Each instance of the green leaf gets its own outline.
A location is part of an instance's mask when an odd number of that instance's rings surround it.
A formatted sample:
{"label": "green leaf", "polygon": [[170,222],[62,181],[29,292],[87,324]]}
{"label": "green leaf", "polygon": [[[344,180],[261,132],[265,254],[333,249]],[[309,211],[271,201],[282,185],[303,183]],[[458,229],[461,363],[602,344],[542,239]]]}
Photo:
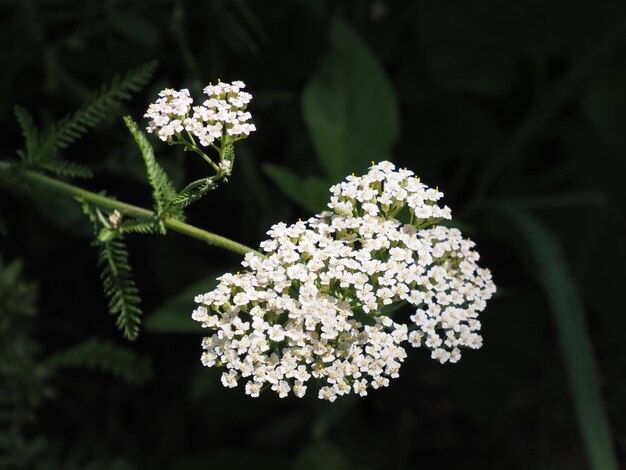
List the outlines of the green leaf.
{"label": "green leaf", "polygon": [[82,210],[92,223],[96,240],[92,243],[99,249],[98,264],[101,268],[101,279],[103,283],[104,292],[109,301],[109,312],[117,317],[116,324],[123,332],[125,339],[134,340],[138,335],[142,312],[139,306],[141,300],[135,284],[131,267],[129,263],[129,255],[121,232],[112,226],[109,219],[97,208],[92,206],[82,199],[77,198],[82,204]]}
{"label": "green leaf", "polygon": [[201,199],[203,197],[211,190],[215,189],[217,186],[215,182],[210,178],[206,178],[205,183],[199,186],[192,189],[186,190],[181,191],[181,193],[177,195],[173,202],[174,205],[182,209]]}
{"label": "green leaf", "polygon": [[123,332],[125,337],[130,340],[134,340],[138,335],[142,312],[139,306],[141,300],[133,278],[132,270],[129,263],[127,250],[123,241],[119,237],[101,242],[97,242],[99,247],[99,264],[102,268],[101,278],[103,283],[105,293],[109,300],[109,307],[110,313],[117,316],[116,324]]}
{"label": "green leaf", "polygon": [[38,162],[38,167],[42,169],[60,176],[76,177],[89,178],[93,176],[92,171],[86,166],[78,163],[61,160],[56,157],[51,157],[46,160]]}
{"label": "green leaf", "polygon": [[56,123],[51,127],[42,139],[42,144],[37,156],[37,160],[45,160],[56,155],[58,149],[67,147],[81,137],[87,130],[96,126],[104,119],[121,106],[122,101],[130,99],[132,93],[140,90],[149,80],[157,66],[156,62],[152,61],[130,71],[123,76],[116,76],[109,85],[105,85],[88,99],[79,110]]}
{"label": "green leaf", "polygon": [[585,311],[576,286],[564,259],[558,242],[550,232],[534,216],[517,206],[500,205],[502,212],[512,220],[528,244],[528,256],[532,257],[536,265],[538,278],[542,284],[551,307],[565,364],[570,387],[578,422],[586,448],[589,461],[595,470],[610,470],[618,468],[611,432],[602,398],[596,363],[592,347],[585,324]]}
{"label": "green leaf", "polygon": [[126,347],[116,345],[111,342],[92,338],[53,355],[47,360],[47,364],[55,368],[76,367],[82,367],[100,370],[121,378],[130,384],[139,385],[151,378],[152,374],[151,362],[148,357],[140,356],[130,349]]}
{"label": "green leaf", "polygon": [[207,330],[202,328],[200,324],[191,318],[192,312],[199,305],[194,302],[195,296],[208,292],[216,287],[218,274],[193,284],[179,293],[173,296],[165,302],[148,316],[145,322],[145,330],[155,333],[181,333],[206,334]]}
{"label": "green leaf", "polygon": [[20,153],[21,158],[31,163],[34,159],[39,145],[38,133],[31,114],[24,108],[19,106],[14,106],[14,112],[20,126],[25,140],[26,154]]}
{"label": "green leaf", "polygon": [[316,177],[301,178],[289,170],[280,166],[268,163],[263,166],[263,170],[285,194],[291,198],[296,203],[300,205],[309,211],[316,213],[324,209],[328,199],[328,191],[330,184],[327,180]]}
{"label": "green leaf", "polygon": [[154,206],[158,217],[166,215],[179,219],[182,217],[182,212],[177,206],[173,204],[177,197],[177,193],[172,183],[167,175],[160,165],[156,162],[153,149],[145,134],[140,130],[134,120],[129,116],[125,116],[124,121],[135,140],[143,157],[149,181],[153,191]]}
{"label": "green leaf", "polygon": [[155,232],[155,224],[150,221],[148,222],[142,219],[123,219],[122,224],[120,230],[123,233],[131,233],[150,234]]}
{"label": "green leaf", "polygon": [[383,70],[368,47],[350,27],[335,19],[330,30],[331,50],[322,60],[303,94],[302,105],[305,121],[309,129],[321,165],[332,182],[336,182],[348,174],[365,170],[371,161],[379,161],[389,158],[391,148],[398,136],[398,107],[395,94]]}

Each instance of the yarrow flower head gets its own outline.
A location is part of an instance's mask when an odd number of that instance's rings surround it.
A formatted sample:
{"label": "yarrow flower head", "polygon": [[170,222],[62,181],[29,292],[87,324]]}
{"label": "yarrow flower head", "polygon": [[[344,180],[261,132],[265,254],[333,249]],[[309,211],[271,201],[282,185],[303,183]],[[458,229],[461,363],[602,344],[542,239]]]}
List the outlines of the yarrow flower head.
{"label": "yarrow flower head", "polygon": [[[388,386],[390,379],[397,378],[408,346],[429,348],[432,358],[442,363],[459,361],[463,348],[479,348],[482,344],[478,316],[496,289],[489,271],[477,266],[479,256],[470,240],[463,238],[459,230],[436,224],[443,219],[451,219],[451,210],[436,203],[444,194],[425,185],[408,170],[397,170],[390,161],[374,164],[365,176],[352,176],[332,187],[328,210],[292,225],[276,224],[268,231],[269,239],[260,244],[265,256],[249,252],[242,263],[244,270],[239,273],[222,275],[215,290],[195,297],[199,305],[191,317],[213,332],[203,340],[202,364],[225,367],[221,382],[228,388],[243,384],[248,395],[257,396],[268,387],[282,397],[292,394],[302,398],[309,387],[316,389],[319,398],[330,401],[347,394],[367,395],[370,390]],[[411,315],[404,321],[392,318],[391,312],[402,302],[411,306]]]}
{"label": "yarrow flower head", "polygon": [[[160,92],[157,101],[149,105],[148,109],[144,116],[150,120],[146,131],[155,134],[162,140],[170,144],[177,144],[200,155],[213,167],[220,177],[226,177],[231,174],[233,159],[232,143],[245,138],[257,129],[251,122],[251,114],[246,109],[252,98],[252,94],[242,91],[246,85],[240,81],[229,83],[219,82],[215,85],[208,85],[203,89],[207,97],[200,105],[194,106],[189,90],[185,89],[180,90],[166,89]],[[219,162],[215,163],[202,148],[213,148],[219,152]]]}
{"label": "yarrow flower head", "polygon": [[193,102],[188,89],[183,89],[179,91],[172,89],[165,89],[159,93],[159,99],[154,103],[150,104],[144,117],[151,119],[147,128],[148,133],[156,133],[162,141],[172,140],[173,136],[184,131],[183,122],[190,110]]}
{"label": "yarrow flower head", "polygon": [[193,102],[188,89],[179,90],[165,89],[159,93],[159,99],[154,103],[150,104],[145,116],[150,119],[147,129],[149,133],[156,133],[162,141],[171,141],[173,137],[185,131],[197,138],[202,146],[208,146],[227,135],[233,140],[238,140],[256,130],[255,125],[248,122],[251,118],[251,114],[245,110],[253,95],[240,90],[246,87],[242,81],[235,81],[229,84],[220,82],[216,85],[209,85],[203,89],[208,98],[202,105],[192,107]]}

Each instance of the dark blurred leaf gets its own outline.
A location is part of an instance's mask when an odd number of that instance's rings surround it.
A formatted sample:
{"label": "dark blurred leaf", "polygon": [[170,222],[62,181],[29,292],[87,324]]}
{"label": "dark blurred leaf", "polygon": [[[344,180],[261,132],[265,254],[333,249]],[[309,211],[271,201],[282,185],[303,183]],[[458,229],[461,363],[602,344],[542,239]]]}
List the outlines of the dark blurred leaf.
{"label": "dark blurred leaf", "polygon": [[165,302],[158,308],[149,315],[145,321],[145,329],[150,332],[157,333],[185,333],[206,334],[206,330],[203,329],[200,324],[191,318],[192,312],[198,306],[194,301],[194,297],[212,290],[217,284],[216,278],[219,274],[215,275],[193,284],[181,292],[173,296]]}
{"label": "dark blurred leaf", "polygon": [[296,459],[292,467],[293,470],[348,470],[353,468],[340,448],[333,444],[327,441],[315,441],[308,445],[304,449]]}
{"label": "dark blurred leaf", "polygon": [[578,246],[578,268],[577,272],[580,279],[582,293],[593,311],[599,315],[606,326],[606,330],[613,340],[623,344],[626,327],[626,317],[622,308],[616,307],[616,299],[620,299],[623,294],[623,288],[624,266],[626,266],[626,220],[621,212],[605,210],[598,210],[595,217],[585,224],[591,225],[587,239],[580,242]]}
{"label": "dark blurred leaf", "polygon": [[345,418],[346,414],[350,412],[358,403],[358,398],[354,396],[347,396],[341,398],[331,405],[324,403],[318,404],[316,418],[312,425],[311,434],[314,439],[324,439],[334,427]]}
{"label": "dark blurred leaf", "polygon": [[518,10],[512,24],[506,25],[517,29],[520,45],[526,53],[538,58],[544,58],[554,54],[576,56],[601,34],[617,18],[625,12],[623,2],[611,0],[598,0],[591,2],[584,0],[527,0],[517,4]]}
{"label": "dark blurred leaf", "polygon": [[32,458],[38,453],[33,444],[32,433],[28,432],[28,423],[33,422],[41,402],[52,395],[48,382],[51,371],[38,360],[39,345],[31,339],[32,327],[38,323],[34,318],[37,313],[36,306],[37,288],[35,284],[25,282],[22,277],[22,263],[17,259],[6,265],[0,257],[0,468],[33,468],[28,464],[37,460]]}
{"label": "dark blurred leaf", "polygon": [[493,97],[500,96],[511,88],[518,59],[523,54],[529,54],[540,61],[554,54],[576,57],[608,29],[614,28],[615,18],[623,17],[624,7],[610,0],[603,0],[591,3],[584,0],[527,0],[523,2],[500,2],[496,0],[475,0],[471,2],[460,0],[427,0],[420,5],[418,20],[422,50],[432,76],[438,83],[451,90],[469,91],[480,95]]}
{"label": "dark blurred leaf", "polygon": [[30,200],[43,216],[53,225],[69,234],[84,238],[92,236],[92,229],[85,221],[84,215],[80,205],[75,203],[69,204],[66,196],[53,193],[33,189],[33,194]]}
{"label": "dark blurred leaf", "polygon": [[330,186],[329,182],[322,178],[312,176],[301,178],[288,169],[272,164],[268,163],[262,166],[264,171],[285,194],[295,202],[311,212],[316,213],[323,210],[328,200],[328,190]]}
{"label": "dark blurred leaf", "polygon": [[372,162],[389,158],[391,147],[398,137],[398,111],[395,93],[384,72],[367,46],[350,27],[335,19],[330,30],[331,50],[322,60],[304,92],[302,99],[303,114],[315,146],[318,158],[328,177],[334,183],[352,172],[360,173]]}
{"label": "dark blurred leaf", "polygon": [[551,90],[527,112],[526,116],[520,121],[503,146],[501,150],[481,174],[477,187],[477,199],[480,199],[488,186],[498,179],[501,173],[510,168],[524,155],[522,151],[529,142],[555,115],[572,97],[583,82],[598,73],[607,60],[611,58],[626,42],[626,17],[621,16],[610,28],[594,40],[593,44],[585,49],[585,54],[576,58],[576,62]]}
{"label": "dark blurred leaf", "polygon": [[141,384],[151,378],[152,374],[151,362],[149,358],[137,355],[134,351],[126,347],[116,345],[108,341],[92,338],[53,355],[48,359],[47,364],[55,368],[78,367],[85,367],[91,369],[97,369],[114,375],[133,385]]}
{"label": "dark blurred leaf", "polygon": [[586,446],[589,462],[595,470],[617,470],[617,461],[613,445],[613,439],[603,403],[599,379],[592,346],[586,329],[584,308],[566,263],[562,256],[558,241],[552,235],[536,218],[519,207],[501,205],[500,210],[512,220],[528,244],[528,255],[532,257],[536,266],[538,278],[542,284],[551,307],[568,375],[570,388],[581,433]]}
{"label": "dark blurred leaf", "polygon": [[484,159],[490,156],[500,143],[501,137],[501,129],[495,116],[488,108],[472,101],[449,94],[437,94],[424,96],[416,102],[413,115],[418,120],[412,124],[416,127],[412,133],[414,140],[413,145],[419,157],[416,161],[419,165],[420,159],[438,159],[443,165],[448,157],[458,157],[472,159]]}
{"label": "dark blurred leaf", "polygon": [[219,469],[238,470],[247,470],[255,468],[262,469],[279,469],[286,468],[287,462],[283,455],[248,451],[239,448],[234,450],[223,450],[207,455],[202,455],[183,457],[177,460],[167,468],[174,470]]}
{"label": "dark blurred leaf", "polygon": [[147,19],[127,11],[115,10],[114,16],[111,20],[111,23],[115,29],[129,40],[140,44],[144,46],[154,46],[158,41],[158,29]]}
{"label": "dark blurred leaf", "polygon": [[603,197],[605,204],[614,201],[626,208],[626,186],[622,177],[626,172],[626,149],[622,151],[609,148],[606,141],[592,126],[581,118],[564,121],[559,124],[558,137],[566,155],[574,164],[577,170],[580,183],[592,188],[597,192],[599,197]]}
{"label": "dark blurred leaf", "polygon": [[516,21],[515,10],[510,3],[493,0],[476,0],[469,2],[461,0],[426,0],[420,4],[418,21],[423,53],[432,76],[436,81],[449,89],[471,91],[480,95],[497,96],[510,89],[513,77],[515,30]]}
{"label": "dark blurred leaf", "polygon": [[22,272],[23,266],[21,260],[14,260],[10,263],[5,265],[0,257],[0,312],[2,316],[0,320],[7,321],[11,315],[22,315],[28,317],[32,317],[37,313],[36,306],[37,289],[35,283],[27,283],[22,280]]}
{"label": "dark blurred leaf", "polygon": [[583,108],[591,124],[608,146],[623,155],[626,161],[626,64],[620,62],[615,66],[608,69],[605,73],[599,74],[597,78],[588,89],[583,100]]}

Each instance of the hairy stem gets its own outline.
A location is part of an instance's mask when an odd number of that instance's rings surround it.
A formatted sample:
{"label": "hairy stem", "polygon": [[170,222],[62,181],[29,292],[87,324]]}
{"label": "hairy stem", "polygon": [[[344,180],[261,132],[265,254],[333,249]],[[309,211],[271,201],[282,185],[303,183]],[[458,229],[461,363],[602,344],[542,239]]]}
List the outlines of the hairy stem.
{"label": "hairy stem", "polygon": [[[12,175],[24,181],[52,191],[83,200],[99,208],[112,211],[117,210],[122,214],[141,219],[154,220],[156,216],[154,212],[137,206],[115,200],[109,197],[92,192],[34,171],[16,169]],[[167,228],[193,238],[198,239],[207,243],[242,255],[252,251],[262,256],[262,254],[251,248],[229,239],[177,220],[165,217],[163,222]],[[11,168],[7,162],[0,162],[0,172],[7,171]]]}

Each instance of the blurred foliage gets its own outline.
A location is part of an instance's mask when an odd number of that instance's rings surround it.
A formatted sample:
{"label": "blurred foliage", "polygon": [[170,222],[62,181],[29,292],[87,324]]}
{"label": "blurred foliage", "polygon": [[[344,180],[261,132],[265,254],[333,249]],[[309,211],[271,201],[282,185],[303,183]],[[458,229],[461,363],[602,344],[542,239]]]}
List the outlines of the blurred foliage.
{"label": "blurred foliage", "polygon": [[[16,260],[6,265],[0,258],[0,468],[73,468],[72,460],[76,459],[77,468],[83,468],[84,460],[74,455],[67,461],[56,458],[56,448],[60,442],[56,437],[44,435],[37,431],[38,411],[44,401],[56,399],[54,376],[57,371],[64,368],[96,368],[122,378],[129,384],[137,385],[143,383],[151,377],[151,360],[147,357],[140,357],[130,349],[95,339],[88,340],[58,352],[45,359],[41,357],[41,345],[34,337],[34,325],[37,315],[36,300],[37,288],[35,284],[24,281],[22,277],[23,264]],[[98,462],[94,461],[93,468],[100,468]],[[103,468],[119,468],[107,466]]]}
{"label": "blurred foliage", "polygon": [[17,260],[6,265],[0,258],[0,456],[0,464],[6,464],[21,460],[23,454],[29,453],[29,446],[24,436],[25,427],[35,419],[34,413],[46,396],[50,394],[48,382],[49,370],[37,362],[38,345],[30,338],[30,323],[36,314],[35,300],[36,296],[36,286],[25,282],[21,278],[22,264]]}
{"label": "blurred foliage", "polygon": [[[119,117],[119,110],[139,120],[158,90],[168,86],[199,91],[210,79],[243,79],[254,96],[250,108],[259,131],[241,145],[231,180],[187,212],[189,222],[255,247],[273,222],[303,219],[322,205],[329,183],[384,157],[417,172],[428,185],[439,185],[463,230],[477,242],[483,264],[492,269],[499,293],[482,316],[485,346],[453,366],[437,365],[421,351],[412,351],[394,384],[365,398],[340,400],[332,405],[309,399],[246,398],[240,390],[223,389],[218,372],[200,366],[200,335],[190,319],[193,295],[208,289],[216,276],[238,264],[239,258],[176,235],[155,239],[126,236],[146,317],[146,332],[130,346],[116,347],[89,240],[90,232],[77,204],[51,197],[37,213],[27,202],[4,190],[0,199],[1,254],[8,259],[23,259],[23,269],[15,261],[0,268],[2,444],[17,468],[362,468],[611,468],[612,451],[618,462],[626,461],[626,317],[620,300],[626,253],[626,184],[626,1],[530,0],[519,2],[444,0],[395,1],[375,0],[245,0],[124,2],[120,0],[0,0],[0,159],[16,158],[23,141],[12,107],[21,104],[44,129],[83,103],[101,82],[156,58],[160,65],[147,92],[136,94],[59,157],[91,166],[95,177],[83,184],[147,208],[151,203],[142,158]],[[155,156],[177,185],[203,172],[201,163],[168,146],[158,145]],[[152,379],[138,388],[89,367],[112,372],[132,383],[149,378],[152,363]],[[52,368],[59,359],[84,367]],[[78,362],[80,355],[114,362]],[[38,301],[33,288],[24,278],[38,281]]]}

